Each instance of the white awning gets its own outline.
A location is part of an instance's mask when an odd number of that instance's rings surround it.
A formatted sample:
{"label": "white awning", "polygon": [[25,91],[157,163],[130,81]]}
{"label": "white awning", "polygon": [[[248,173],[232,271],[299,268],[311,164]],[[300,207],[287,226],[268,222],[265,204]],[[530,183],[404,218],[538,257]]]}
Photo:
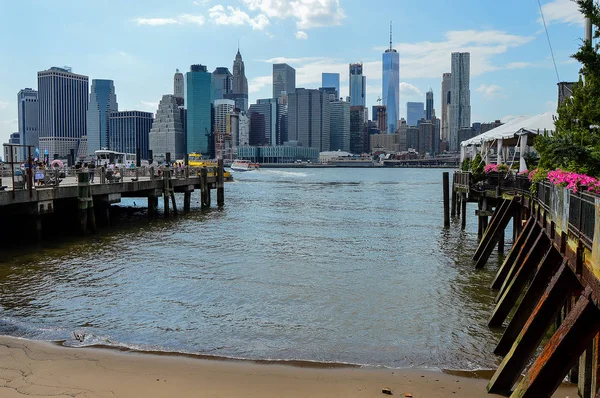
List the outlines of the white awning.
{"label": "white awning", "polygon": [[500,139],[507,139],[514,138],[518,135],[535,134],[546,132],[554,132],[555,128],[554,121],[554,115],[551,111],[531,117],[520,116],[503,125],[465,141],[461,142],[461,146],[480,145],[484,142],[494,141]]}

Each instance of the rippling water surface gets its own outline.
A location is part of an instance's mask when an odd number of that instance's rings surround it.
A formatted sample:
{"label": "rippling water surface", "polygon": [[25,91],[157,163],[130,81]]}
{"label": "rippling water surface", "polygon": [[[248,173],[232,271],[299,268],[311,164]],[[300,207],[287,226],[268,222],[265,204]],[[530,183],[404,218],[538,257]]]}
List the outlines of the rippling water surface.
{"label": "rippling water surface", "polygon": [[[66,340],[69,345],[117,344],[140,349],[174,351],[256,359],[296,359],[404,367],[408,366],[462,369],[491,368],[499,363],[491,351],[499,336],[485,326],[493,304],[493,293],[488,289],[499,260],[494,252],[486,269],[476,271],[469,260],[476,247],[476,219],[470,206],[466,233],[456,223],[448,230],[443,229],[441,170],[395,169],[267,169],[235,175],[237,181],[226,184],[226,207],[222,210],[199,211],[198,192],[193,195],[195,210],[189,215],[149,222],[142,218],[101,232],[100,236],[65,241],[0,260],[0,333],[46,340]],[[86,335],[84,342],[73,341],[73,331]],[[145,200],[136,200],[136,206],[145,205]]]}

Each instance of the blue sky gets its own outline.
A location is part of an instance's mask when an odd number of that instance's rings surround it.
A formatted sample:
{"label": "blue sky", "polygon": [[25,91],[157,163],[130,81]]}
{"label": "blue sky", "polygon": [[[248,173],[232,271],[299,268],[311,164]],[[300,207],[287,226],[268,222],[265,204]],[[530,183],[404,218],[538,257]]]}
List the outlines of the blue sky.
{"label": "blue sky", "polygon": [[[536,0],[505,0],[501,2],[486,0],[430,0],[426,3],[412,0],[156,0],[59,0],[0,0],[0,136],[0,143],[7,142],[9,134],[18,130],[16,96],[21,88],[37,86],[37,71],[68,64],[77,73],[93,78],[114,80],[120,109],[155,111],[161,95],[172,92],[172,78],[176,68],[186,72],[193,63],[206,64],[211,71],[218,66],[232,67],[239,40],[249,82],[250,102],[271,96],[271,63],[286,62],[297,69],[297,87],[319,88],[322,72],[340,72],[342,95],[348,93],[348,62],[364,62],[367,79],[367,106],[375,105],[381,93],[381,53],[389,44],[389,20],[394,22],[394,46],[401,55],[401,116],[405,118],[407,101],[424,101],[426,90],[434,89],[436,109],[439,116],[442,72],[450,72],[450,52],[468,50],[471,54],[471,93],[472,121],[504,120],[517,115],[531,115],[555,109],[557,80]],[[583,34],[582,18],[571,0],[541,0],[561,80],[570,81],[577,79],[579,65],[569,58],[577,49]]]}

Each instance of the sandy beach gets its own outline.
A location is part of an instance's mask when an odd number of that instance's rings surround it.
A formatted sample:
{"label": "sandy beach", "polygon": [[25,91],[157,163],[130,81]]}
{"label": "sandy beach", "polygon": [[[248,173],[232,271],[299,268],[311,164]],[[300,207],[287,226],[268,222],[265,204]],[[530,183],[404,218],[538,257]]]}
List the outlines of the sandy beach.
{"label": "sandy beach", "polygon": [[[32,396],[77,397],[383,397],[382,388],[390,388],[394,396],[437,397],[495,397],[485,392],[486,379],[466,378],[433,371],[350,368],[327,368],[264,364],[243,361],[199,359],[174,355],[159,355],[95,348],[69,348],[46,342],[39,342],[1,336],[0,341],[0,398]],[[576,386],[564,386],[553,396],[558,397],[577,397]]]}

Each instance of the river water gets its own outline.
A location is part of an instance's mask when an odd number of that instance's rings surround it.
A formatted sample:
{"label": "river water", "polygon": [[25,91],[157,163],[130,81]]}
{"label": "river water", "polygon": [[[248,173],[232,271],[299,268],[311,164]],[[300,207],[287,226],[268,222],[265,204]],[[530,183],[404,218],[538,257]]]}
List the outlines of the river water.
{"label": "river water", "polygon": [[[66,340],[65,345],[114,345],[152,351],[186,352],[237,358],[322,361],[398,367],[442,368],[470,370],[495,367],[499,361],[491,352],[500,335],[485,325],[493,307],[494,294],[488,289],[499,260],[495,252],[485,270],[475,270],[470,259],[477,245],[476,219],[470,206],[466,232],[455,222],[449,230],[443,230],[442,170],[420,169],[265,169],[253,172],[235,174],[236,182],[226,184],[226,206],[221,210],[199,211],[199,191],[193,194],[193,213],[176,218],[148,221],[142,217],[101,232],[97,237],[62,240],[24,254],[5,253],[0,261],[0,333],[41,340]],[[85,336],[82,342],[73,339],[73,332]],[[135,206],[145,206],[147,201],[135,199]],[[123,203],[133,207],[133,199]]]}

